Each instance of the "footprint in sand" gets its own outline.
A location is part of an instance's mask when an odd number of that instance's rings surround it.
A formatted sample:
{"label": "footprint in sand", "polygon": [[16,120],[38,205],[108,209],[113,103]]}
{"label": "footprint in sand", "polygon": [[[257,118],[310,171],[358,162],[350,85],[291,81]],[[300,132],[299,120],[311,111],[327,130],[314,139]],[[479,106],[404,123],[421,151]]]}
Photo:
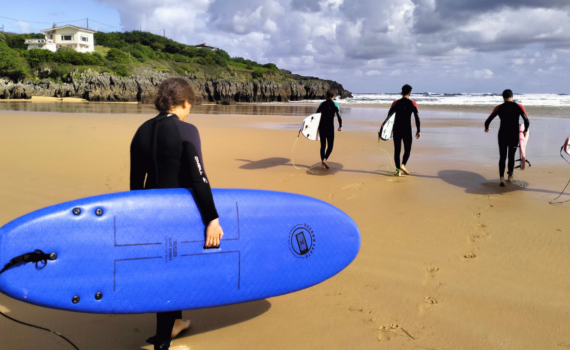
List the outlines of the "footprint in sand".
{"label": "footprint in sand", "polygon": [[469,260],[477,258],[477,255],[474,253],[467,253],[469,254],[465,254],[464,257],[465,259]]}
{"label": "footprint in sand", "polygon": [[380,341],[388,341],[397,336],[398,336],[397,332],[400,328],[398,324],[393,323],[388,325],[384,325],[379,328],[381,332],[377,339]]}
{"label": "footprint in sand", "polygon": [[438,302],[437,300],[430,296],[426,296],[425,298],[424,296],[424,302],[428,303],[429,304],[435,305],[439,303]]}
{"label": "footprint in sand", "polygon": [[491,204],[487,204],[488,209],[489,208],[493,208],[495,206]]}
{"label": "footprint in sand", "polygon": [[429,278],[435,278],[436,275],[439,270],[439,267],[435,266],[430,266],[425,269],[426,276],[426,280],[424,284],[426,284]]}
{"label": "footprint in sand", "polygon": [[477,219],[479,219],[481,217],[481,213],[477,212],[475,213],[473,213],[473,217]]}

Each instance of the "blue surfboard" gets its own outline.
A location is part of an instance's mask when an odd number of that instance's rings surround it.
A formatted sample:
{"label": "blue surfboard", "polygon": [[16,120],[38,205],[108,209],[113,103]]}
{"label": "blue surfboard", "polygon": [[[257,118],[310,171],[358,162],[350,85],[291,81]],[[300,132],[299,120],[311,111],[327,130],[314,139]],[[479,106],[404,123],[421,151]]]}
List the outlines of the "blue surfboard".
{"label": "blue surfboard", "polygon": [[211,307],[257,300],[293,292],[312,286],[334,276],[351,263],[358,253],[360,245],[360,233],[354,221],[342,211],[322,201],[297,194],[255,190],[214,189],[213,194],[225,235],[218,249],[204,249],[205,228],[191,191],[183,189],[122,192],[81,199],[45,208],[23,216],[0,228],[0,268],[15,257],[38,250],[51,255],[52,260],[14,264],[0,275],[0,292],[18,300],[47,307],[81,312],[114,314],[157,312]]}

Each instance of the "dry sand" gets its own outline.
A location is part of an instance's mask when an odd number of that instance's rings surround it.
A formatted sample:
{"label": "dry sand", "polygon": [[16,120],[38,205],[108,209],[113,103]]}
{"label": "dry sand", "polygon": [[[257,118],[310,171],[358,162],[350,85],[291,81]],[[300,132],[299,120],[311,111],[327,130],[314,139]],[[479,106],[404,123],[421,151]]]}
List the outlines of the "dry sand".
{"label": "dry sand", "polygon": [[[570,222],[568,218],[570,204],[554,206],[548,204],[570,177],[570,167],[561,163],[535,165],[525,173],[526,189],[509,184],[505,190],[497,186],[496,155],[487,163],[446,160],[448,149],[429,146],[421,138],[415,145],[408,167],[413,176],[398,178],[377,172],[378,166],[389,161],[377,148],[375,131],[346,127],[337,137],[328,172],[319,170],[314,174],[293,168],[290,151],[296,136],[295,121],[287,117],[191,115],[189,120],[201,130],[206,170],[214,187],[263,189],[300,193],[326,201],[348,213],[358,224],[363,239],[360,254],[346,270],[320,285],[292,294],[244,304],[184,312],[193,322],[192,329],[175,339],[171,349],[561,349],[570,348],[570,278]],[[138,126],[151,115],[108,115],[20,113],[1,112],[0,125],[0,226],[38,208],[82,197],[128,190],[130,140]],[[55,329],[72,340],[81,349],[152,349],[143,341],[154,334],[155,314],[131,315],[91,315],[52,310],[22,303],[0,294],[0,309],[20,320]],[[69,345],[54,335],[0,319],[0,344],[2,349],[70,349]],[[308,167],[318,161],[318,143],[301,139],[294,153],[298,167]],[[271,129],[257,128],[268,123],[286,127]],[[430,133],[430,123],[426,123],[422,133]],[[387,151],[392,152],[391,143],[384,144]]]}

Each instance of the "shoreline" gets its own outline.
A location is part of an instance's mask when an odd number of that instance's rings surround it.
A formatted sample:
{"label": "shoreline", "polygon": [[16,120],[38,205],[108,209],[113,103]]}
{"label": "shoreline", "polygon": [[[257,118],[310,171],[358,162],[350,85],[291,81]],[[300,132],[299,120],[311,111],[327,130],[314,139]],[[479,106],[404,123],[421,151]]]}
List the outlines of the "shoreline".
{"label": "shoreline", "polygon": [[[125,113],[144,114],[151,114],[155,113],[153,104],[143,104],[136,102],[90,102],[82,99],[76,98],[33,97],[32,100],[0,100],[0,113],[19,112],[39,112],[90,113],[121,114]],[[274,102],[264,103],[241,103],[230,105],[224,105],[212,103],[206,103],[193,106],[192,114],[262,115],[300,116],[313,114],[318,106],[318,102],[292,102],[278,103]],[[478,114],[486,118],[492,111],[495,106],[451,105],[426,105],[418,104],[421,119],[424,111],[433,112],[441,111],[441,112],[472,115]],[[570,107],[534,106],[525,106],[530,118],[537,117],[545,117],[565,119],[570,118]],[[341,112],[350,111],[371,111],[378,110],[387,111],[391,105],[375,104],[346,104],[340,103]],[[72,106],[76,108],[66,110]]]}

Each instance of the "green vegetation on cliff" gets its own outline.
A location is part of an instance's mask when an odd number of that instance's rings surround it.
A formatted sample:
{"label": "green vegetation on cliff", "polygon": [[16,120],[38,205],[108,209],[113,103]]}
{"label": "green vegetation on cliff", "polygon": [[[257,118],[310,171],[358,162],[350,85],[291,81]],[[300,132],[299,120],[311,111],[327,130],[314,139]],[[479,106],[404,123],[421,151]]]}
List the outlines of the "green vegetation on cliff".
{"label": "green vegetation on cliff", "polygon": [[81,72],[90,69],[95,72],[106,72],[120,76],[130,76],[149,69],[176,73],[180,75],[202,76],[203,78],[234,79],[243,81],[266,78],[277,80],[286,79],[274,63],[262,64],[239,57],[232,57],[224,50],[213,51],[183,44],[161,36],[145,32],[134,31],[130,32],[95,33],[96,50],[92,53],[79,53],[72,49],[64,47],[55,52],[42,49],[27,50],[25,39],[44,38],[39,34],[27,34],[17,35],[0,33],[0,77],[6,76],[13,80],[21,80],[26,78],[39,79],[46,78],[61,82],[70,72],[77,70]]}

